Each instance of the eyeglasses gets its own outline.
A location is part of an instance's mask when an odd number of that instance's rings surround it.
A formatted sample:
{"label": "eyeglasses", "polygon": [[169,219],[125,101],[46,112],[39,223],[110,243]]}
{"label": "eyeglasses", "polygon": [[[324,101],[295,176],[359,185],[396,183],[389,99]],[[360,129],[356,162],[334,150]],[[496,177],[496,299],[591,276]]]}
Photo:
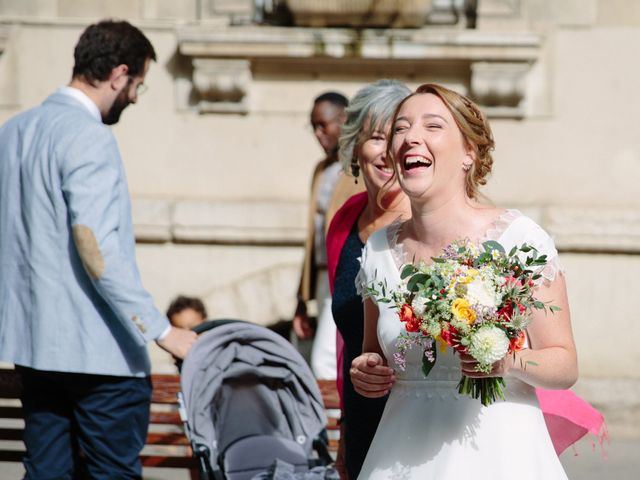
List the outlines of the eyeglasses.
{"label": "eyeglasses", "polygon": [[[145,93],[148,90],[148,86],[143,83],[138,83],[140,84],[136,85],[135,91],[136,97],[140,96]],[[134,79],[133,77],[129,76],[129,85],[133,83]]]}
{"label": "eyeglasses", "polygon": [[148,89],[148,86],[143,83],[141,83],[136,86],[136,96],[140,96],[144,94]]}

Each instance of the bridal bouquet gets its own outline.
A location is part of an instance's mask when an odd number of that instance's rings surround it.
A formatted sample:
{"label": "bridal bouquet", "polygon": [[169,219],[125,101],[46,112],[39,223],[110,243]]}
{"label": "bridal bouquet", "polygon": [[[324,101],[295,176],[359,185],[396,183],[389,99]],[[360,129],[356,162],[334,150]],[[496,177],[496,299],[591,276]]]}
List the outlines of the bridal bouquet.
{"label": "bridal bouquet", "polygon": [[[424,375],[428,375],[436,360],[438,344],[443,352],[447,347],[470,355],[478,362],[477,371],[489,373],[493,365],[507,354],[522,349],[525,339],[525,329],[529,323],[534,309],[556,311],[560,308],[545,304],[534,297],[535,281],[541,277],[539,272],[546,263],[546,255],[539,255],[535,248],[525,244],[508,252],[496,241],[488,241],[478,245],[465,241],[455,242],[446,248],[441,256],[434,258],[432,264],[407,264],[401,269],[402,287],[390,293],[382,282],[368,288],[369,294],[377,298],[378,302],[394,303],[406,331],[398,337],[394,359],[401,369],[405,369],[407,349],[416,344],[424,349],[422,368]],[[474,378],[463,376],[458,385],[458,392],[480,399],[483,405],[489,405],[499,398],[503,399],[504,380],[500,377]]]}

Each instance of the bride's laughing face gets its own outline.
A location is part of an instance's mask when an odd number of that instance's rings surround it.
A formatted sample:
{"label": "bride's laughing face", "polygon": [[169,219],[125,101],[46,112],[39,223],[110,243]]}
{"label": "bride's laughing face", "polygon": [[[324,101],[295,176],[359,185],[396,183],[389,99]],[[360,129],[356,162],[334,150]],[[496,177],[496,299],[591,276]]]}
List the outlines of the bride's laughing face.
{"label": "bride's laughing face", "polygon": [[442,101],[435,94],[428,93],[416,95],[408,99],[400,109],[393,125],[392,154],[401,187],[411,199],[423,201],[443,201],[464,191],[464,167],[472,162],[472,158],[465,146],[464,138],[451,113]]}

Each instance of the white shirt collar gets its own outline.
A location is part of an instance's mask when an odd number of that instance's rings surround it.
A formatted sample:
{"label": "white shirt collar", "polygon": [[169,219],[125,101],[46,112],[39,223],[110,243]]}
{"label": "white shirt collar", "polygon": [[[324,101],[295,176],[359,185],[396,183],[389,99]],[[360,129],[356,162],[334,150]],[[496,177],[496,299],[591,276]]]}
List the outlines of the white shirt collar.
{"label": "white shirt collar", "polygon": [[102,118],[99,110],[97,106],[85,93],[78,89],[73,87],[67,86],[63,86],[58,88],[57,92],[62,94],[67,95],[79,101],[89,112],[96,120],[102,122]]}

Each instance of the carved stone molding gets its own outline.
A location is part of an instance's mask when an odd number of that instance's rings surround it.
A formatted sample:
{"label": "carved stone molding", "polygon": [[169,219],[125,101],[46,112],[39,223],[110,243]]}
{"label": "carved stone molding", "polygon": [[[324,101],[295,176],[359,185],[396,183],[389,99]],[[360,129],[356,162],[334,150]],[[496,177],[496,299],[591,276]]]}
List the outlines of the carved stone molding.
{"label": "carved stone molding", "polygon": [[287,0],[287,6],[292,13],[295,24],[301,26],[323,27],[328,26],[343,26],[348,25],[356,27],[379,26],[422,27],[426,22],[432,6],[432,0],[351,0],[347,2],[342,0]]}
{"label": "carved stone molding", "polygon": [[163,243],[167,242],[184,243],[255,245],[300,245],[304,242],[307,210],[304,202],[289,202],[268,200],[256,201],[218,201],[153,199],[135,198],[132,205],[132,211],[137,241],[147,243]]}
{"label": "carved stone molding", "polygon": [[473,62],[471,66],[471,95],[477,103],[481,105],[485,113],[491,117],[522,117],[525,113],[523,103],[526,93],[526,80],[532,64],[525,62]]}
{"label": "carved stone molding", "polygon": [[[342,69],[346,72],[357,62],[388,70],[398,66],[441,72],[443,64],[455,65],[458,78],[453,82],[464,86],[487,111],[490,116],[524,117],[531,113],[538,114],[548,92],[544,75],[540,76],[539,62],[543,61],[543,38],[538,34],[513,32],[491,32],[457,29],[335,29],[321,28],[239,27],[229,26],[215,29],[185,28],[178,33],[180,55],[191,59],[194,67],[193,84],[200,98],[199,108],[200,112],[248,112],[246,99],[252,79],[251,72],[261,62],[280,62],[283,66],[283,76],[286,76],[286,65],[296,62],[296,68],[322,64],[322,70],[338,72]],[[538,76],[534,82],[528,80],[534,70]],[[535,97],[535,102],[527,100]]]}
{"label": "carved stone molding", "polygon": [[618,208],[557,207],[547,209],[544,225],[553,236],[559,249],[575,251],[597,252],[640,253],[640,213],[637,209],[627,208]]}
{"label": "carved stone molding", "polygon": [[250,62],[242,59],[226,59],[194,58],[193,63],[193,84],[197,94],[199,111],[203,113],[248,113],[248,94],[252,78]]}
{"label": "carved stone molding", "polygon": [[[228,201],[153,199],[135,198],[132,206],[136,237],[139,242],[160,242],[259,245],[301,245],[304,240],[307,210],[304,202],[264,200]],[[552,235],[559,250],[566,251],[616,253],[640,253],[640,212],[631,207],[622,208],[568,207],[556,205],[519,205],[518,209],[537,222]]]}
{"label": "carved stone molding", "polygon": [[479,17],[501,17],[512,18],[520,16],[521,4],[521,0],[483,0],[479,2]]}

